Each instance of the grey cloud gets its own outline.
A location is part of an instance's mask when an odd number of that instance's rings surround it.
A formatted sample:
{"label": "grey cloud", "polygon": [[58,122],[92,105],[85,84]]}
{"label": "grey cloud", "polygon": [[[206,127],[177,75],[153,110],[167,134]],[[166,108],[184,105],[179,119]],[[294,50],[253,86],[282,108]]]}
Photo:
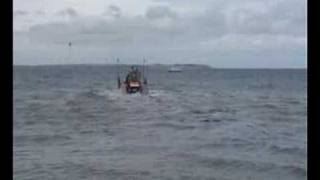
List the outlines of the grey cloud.
{"label": "grey cloud", "polygon": [[249,9],[241,9],[239,8],[232,12],[231,16],[231,20],[230,18],[228,23],[230,32],[244,34],[257,34],[272,33],[272,21],[267,15],[267,13],[263,13],[255,10]]}
{"label": "grey cloud", "polygon": [[250,0],[236,1],[218,1],[208,6],[206,17],[214,16],[217,12],[221,12],[225,20],[225,24],[227,28],[228,33],[249,34],[274,34],[272,35],[281,34],[285,35],[287,34],[304,36],[305,32],[305,2],[300,0],[281,0],[259,1]]}
{"label": "grey cloud", "polygon": [[[167,6],[154,6],[147,9],[145,16],[127,17],[120,17],[121,11],[119,7],[112,5],[108,7],[108,12],[113,12],[118,18],[111,21],[106,21],[98,17],[89,19],[75,18],[73,22],[74,30],[81,34],[97,34],[114,35],[128,37],[132,37],[136,39],[143,38],[143,36],[148,36],[157,39],[156,35],[161,35],[165,39],[167,37],[173,41],[175,37],[179,40],[186,39],[191,39],[190,42],[197,40],[214,39],[229,34],[245,34],[249,35],[262,34],[268,34],[275,35],[279,34],[305,36],[305,16],[300,1],[293,0],[294,7],[292,12],[288,12],[290,4],[288,0],[275,3],[278,1],[270,1],[274,4],[261,2],[253,6],[249,2],[253,0],[246,0],[241,3],[231,4],[221,1],[216,1],[204,11],[202,13],[191,15],[187,17],[179,16],[177,12]],[[74,16],[77,14],[73,9],[68,9],[60,12]],[[161,21],[169,17],[169,21]],[[284,11],[286,13],[280,13]]]}
{"label": "grey cloud", "polygon": [[57,44],[64,44],[69,41],[69,37],[72,39],[73,34],[77,33],[77,28],[67,24],[63,23],[52,23],[48,24],[45,24],[35,25],[30,28],[28,34],[28,36],[31,42],[44,45]]}
{"label": "grey cloud", "polygon": [[[247,6],[247,4],[239,5],[232,5],[231,11],[226,9],[231,7],[221,2],[208,7],[204,12],[188,17],[179,16],[175,11],[166,6],[157,6],[148,8],[144,16],[128,17],[121,17],[108,21],[98,17],[84,18],[76,18],[71,22],[67,24],[59,23],[52,23],[34,26],[30,29],[33,39],[37,39],[43,42],[49,42],[52,38],[55,42],[66,37],[79,41],[80,44],[87,45],[99,46],[107,44],[107,46],[128,45],[148,45],[148,47],[156,47],[161,45],[170,47],[177,46],[182,48],[187,45],[194,46],[206,42],[218,41],[219,38],[226,37],[230,34],[246,35],[250,40],[253,41],[250,37],[254,37],[259,34],[263,35],[268,34],[275,37],[279,34],[291,36],[296,34],[292,23],[277,23],[286,20],[290,22],[295,22],[295,16],[286,15],[279,19],[275,18],[272,13],[281,11],[285,6],[277,6],[277,9],[273,5],[259,9],[259,4],[252,6]],[[109,6],[108,10],[120,12],[122,11],[116,6]],[[163,26],[161,19],[169,17],[170,22]],[[304,27],[302,23],[295,26]],[[234,42],[242,45],[240,41]],[[47,38],[47,34],[52,35]],[[303,37],[305,34],[299,34]]]}
{"label": "grey cloud", "polygon": [[29,14],[29,12],[22,10],[17,10],[15,11],[14,12],[14,16],[24,16]]}
{"label": "grey cloud", "polygon": [[37,15],[39,15],[42,16],[47,14],[44,12],[45,11],[39,10],[34,13]]}
{"label": "grey cloud", "polygon": [[107,9],[103,14],[104,15],[110,16],[118,18],[121,17],[122,13],[121,8],[115,5],[109,5]]}
{"label": "grey cloud", "polygon": [[156,7],[151,7],[147,9],[146,13],[146,17],[151,19],[166,18],[164,17],[172,18],[176,18],[177,16],[177,14],[167,6],[154,6]]}
{"label": "grey cloud", "polygon": [[[34,41],[44,42],[49,43],[53,41],[53,39],[56,43],[58,39],[65,39],[65,37],[72,38],[85,43],[82,44],[86,45],[89,43],[93,45],[110,44],[114,45],[119,44],[132,44],[145,41],[144,44],[151,43],[160,43],[167,39],[166,36],[172,37],[174,34],[178,34],[175,29],[157,27],[146,18],[137,16],[130,18],[122,17],[109,21],[103,19],[98,17],[94,18],[77,18],[70,22],[66,23],[51,23],[32,26],[29,30],[29,33],[32,37]],[[47,36],[48,33],[51,36]]]}
{"label": "grey cloud", "polygon": [[61,16],[62,16],[77,17],[78,15],[77,11],[75,9],[71,8],[67,8],[67,9],[62,10],[56,13]]}
{"label": "grey cloud", "polygon": [[[304,4],[300,1],[292,0],[292,5],[289,0],[278,1],[272,0],[267,3],[263,1],[258,1],[246,0],[236,3],[236,1],[230,0],[233,4],[223,1],[217,0],[207,6],[205,10],[200,13],[188,14],[188,16],[181,14],[172,7],[166,6],[154,6],[147,9],[144,15],[130,17],[121,15],[121,10],[119,7],[112,5],[107,8],[106,15],[117,17],[109,19],[104,17],[81,17],[73,13],[73,18],[68,23],[62,22],[54,22],[32,26],[27,34],[32,43],[45,44],[53,44],[65,46],[67,42],[72,41],[76,47],[84,49],[82,53],[84,57],[87,48],[96,48],[102,56],[106,54],[116,56],[120,53],[123,58],[145,55],[159,57],[164,56],[169,59],[174,57],[189,58],[198,58],[203,59],[216,56],[215,54],[235,54],[243,54],[265,53],[266,57],[270,54],[279,54],[279,56],[284,53],[293,56],[297,53],[301,57],[304,52],[304,47],[306,43],[305,30],[305,15]],[[70,11],[65,10],[64,13],[70,16]]]}
{"label": "grey cloud", "polygon": [[200,4],[204,7],[203,13],[196,15],[205,25],[204,19],[209,22],[211,17],[215,18],[216,17],[224,21],[217,26],[217,24],[210,27],[215,28],[222,29],[228,33],[251,34],[288,34],[302,36],[305,34],[306,18],[306,0],[270,0],[266,1],[248,0],[227,0],[229,1],[221,0],[212,1],[208,0],[201,1],[183,0],[153,0],[156,2],[165,2],[170,4],[174,4],[179,7],[185,7],[196,6]]}
{"label": "grey cloud", "polygon": [[306,1],[304,0],[290,0],[292,1],[286,0],[288,1],[279,1],[279,3],[275,3],[270,9],[270,15],[273,20],[273,32],[276,33],[281,33],[283,34],[288,33],[296,35],[305,35],[306,31],[306,19],[307,21],[306,12]]}

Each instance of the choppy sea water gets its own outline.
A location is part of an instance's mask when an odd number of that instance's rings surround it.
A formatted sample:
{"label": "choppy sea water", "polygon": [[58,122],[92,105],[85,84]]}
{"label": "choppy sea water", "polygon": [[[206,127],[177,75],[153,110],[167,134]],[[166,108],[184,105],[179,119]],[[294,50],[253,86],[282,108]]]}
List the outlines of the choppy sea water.
{"label": "choppy sea water", "polygon": [[[14,66],[14,180],[61,179],[75,180],[90,179],[94,180],[117,179],[175,179],[258,180],[301,180],[306,179],[307,169],[307,115],[306,70],[300,69],[292,70],[212,69],[200,66],[187,66],[182,73],[168,73],[165,66],[149,66],[149,95],[126,95],[116,89],[116,73],[117,69],[113,66],[70,65],[66,66]],[[125,72],[128,67],[121,67],[121,72]]]}

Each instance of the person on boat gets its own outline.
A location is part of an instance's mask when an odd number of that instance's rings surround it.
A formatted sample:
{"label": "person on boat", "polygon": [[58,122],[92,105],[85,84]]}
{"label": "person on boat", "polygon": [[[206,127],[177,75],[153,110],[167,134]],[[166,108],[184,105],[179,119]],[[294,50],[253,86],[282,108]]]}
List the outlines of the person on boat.
{"label": "person on boat", "polygon": [[132,66],[131,67],[131,71],[127,74],[125,82],[128,83],[131,81],[138,81],[139,83],[140,79],[140,73],[138,69],[136,67]]}

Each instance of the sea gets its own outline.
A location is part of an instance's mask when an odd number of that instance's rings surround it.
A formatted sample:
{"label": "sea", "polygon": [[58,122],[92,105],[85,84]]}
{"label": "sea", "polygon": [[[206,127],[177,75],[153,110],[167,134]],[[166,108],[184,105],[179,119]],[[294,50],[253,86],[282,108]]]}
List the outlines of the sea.
{"label": "sea", "polygon": [[13,109],[13,179],[18,180],[278,180],[307,180],[307,69],[228,69],[214,68],[202,65],[184,65],[181,73],[168,73],[169,65],[148,65],[144,74],[148,81],[148,94],[126,94],[117,88],[117,73],[123,78],[131,66],[125,65],[62,65],[14,66]]}

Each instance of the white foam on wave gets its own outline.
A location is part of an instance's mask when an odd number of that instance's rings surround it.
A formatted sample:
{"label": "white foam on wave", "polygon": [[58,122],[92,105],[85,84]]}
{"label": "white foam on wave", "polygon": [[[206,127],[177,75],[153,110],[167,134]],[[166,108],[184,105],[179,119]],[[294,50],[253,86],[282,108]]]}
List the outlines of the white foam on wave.
{"label": "white foam on wave", "polygon": [[170,92],[162,90],[151,90],[146,94],[142,94],[138,93],[128,94],[121,90],[117,89],[113,89],[109,90],[107,89],[105,90],[101,90],[97,92],[98,95],[106,97],[109,99],[114,100],[118,100],[125,99],[127,100],[139,98],[143,97],[144,99],[152,97],[150,98],[172,98],[173,96]]}
{"label": "white foam on wave", "polygon": [[173,92],[169,91],[161,90],[150,90],[148,96],[149,97],[155,99],[161,99],[165,101],[166,100],[172,100],[176,98],[177,96],[174,95]]}

